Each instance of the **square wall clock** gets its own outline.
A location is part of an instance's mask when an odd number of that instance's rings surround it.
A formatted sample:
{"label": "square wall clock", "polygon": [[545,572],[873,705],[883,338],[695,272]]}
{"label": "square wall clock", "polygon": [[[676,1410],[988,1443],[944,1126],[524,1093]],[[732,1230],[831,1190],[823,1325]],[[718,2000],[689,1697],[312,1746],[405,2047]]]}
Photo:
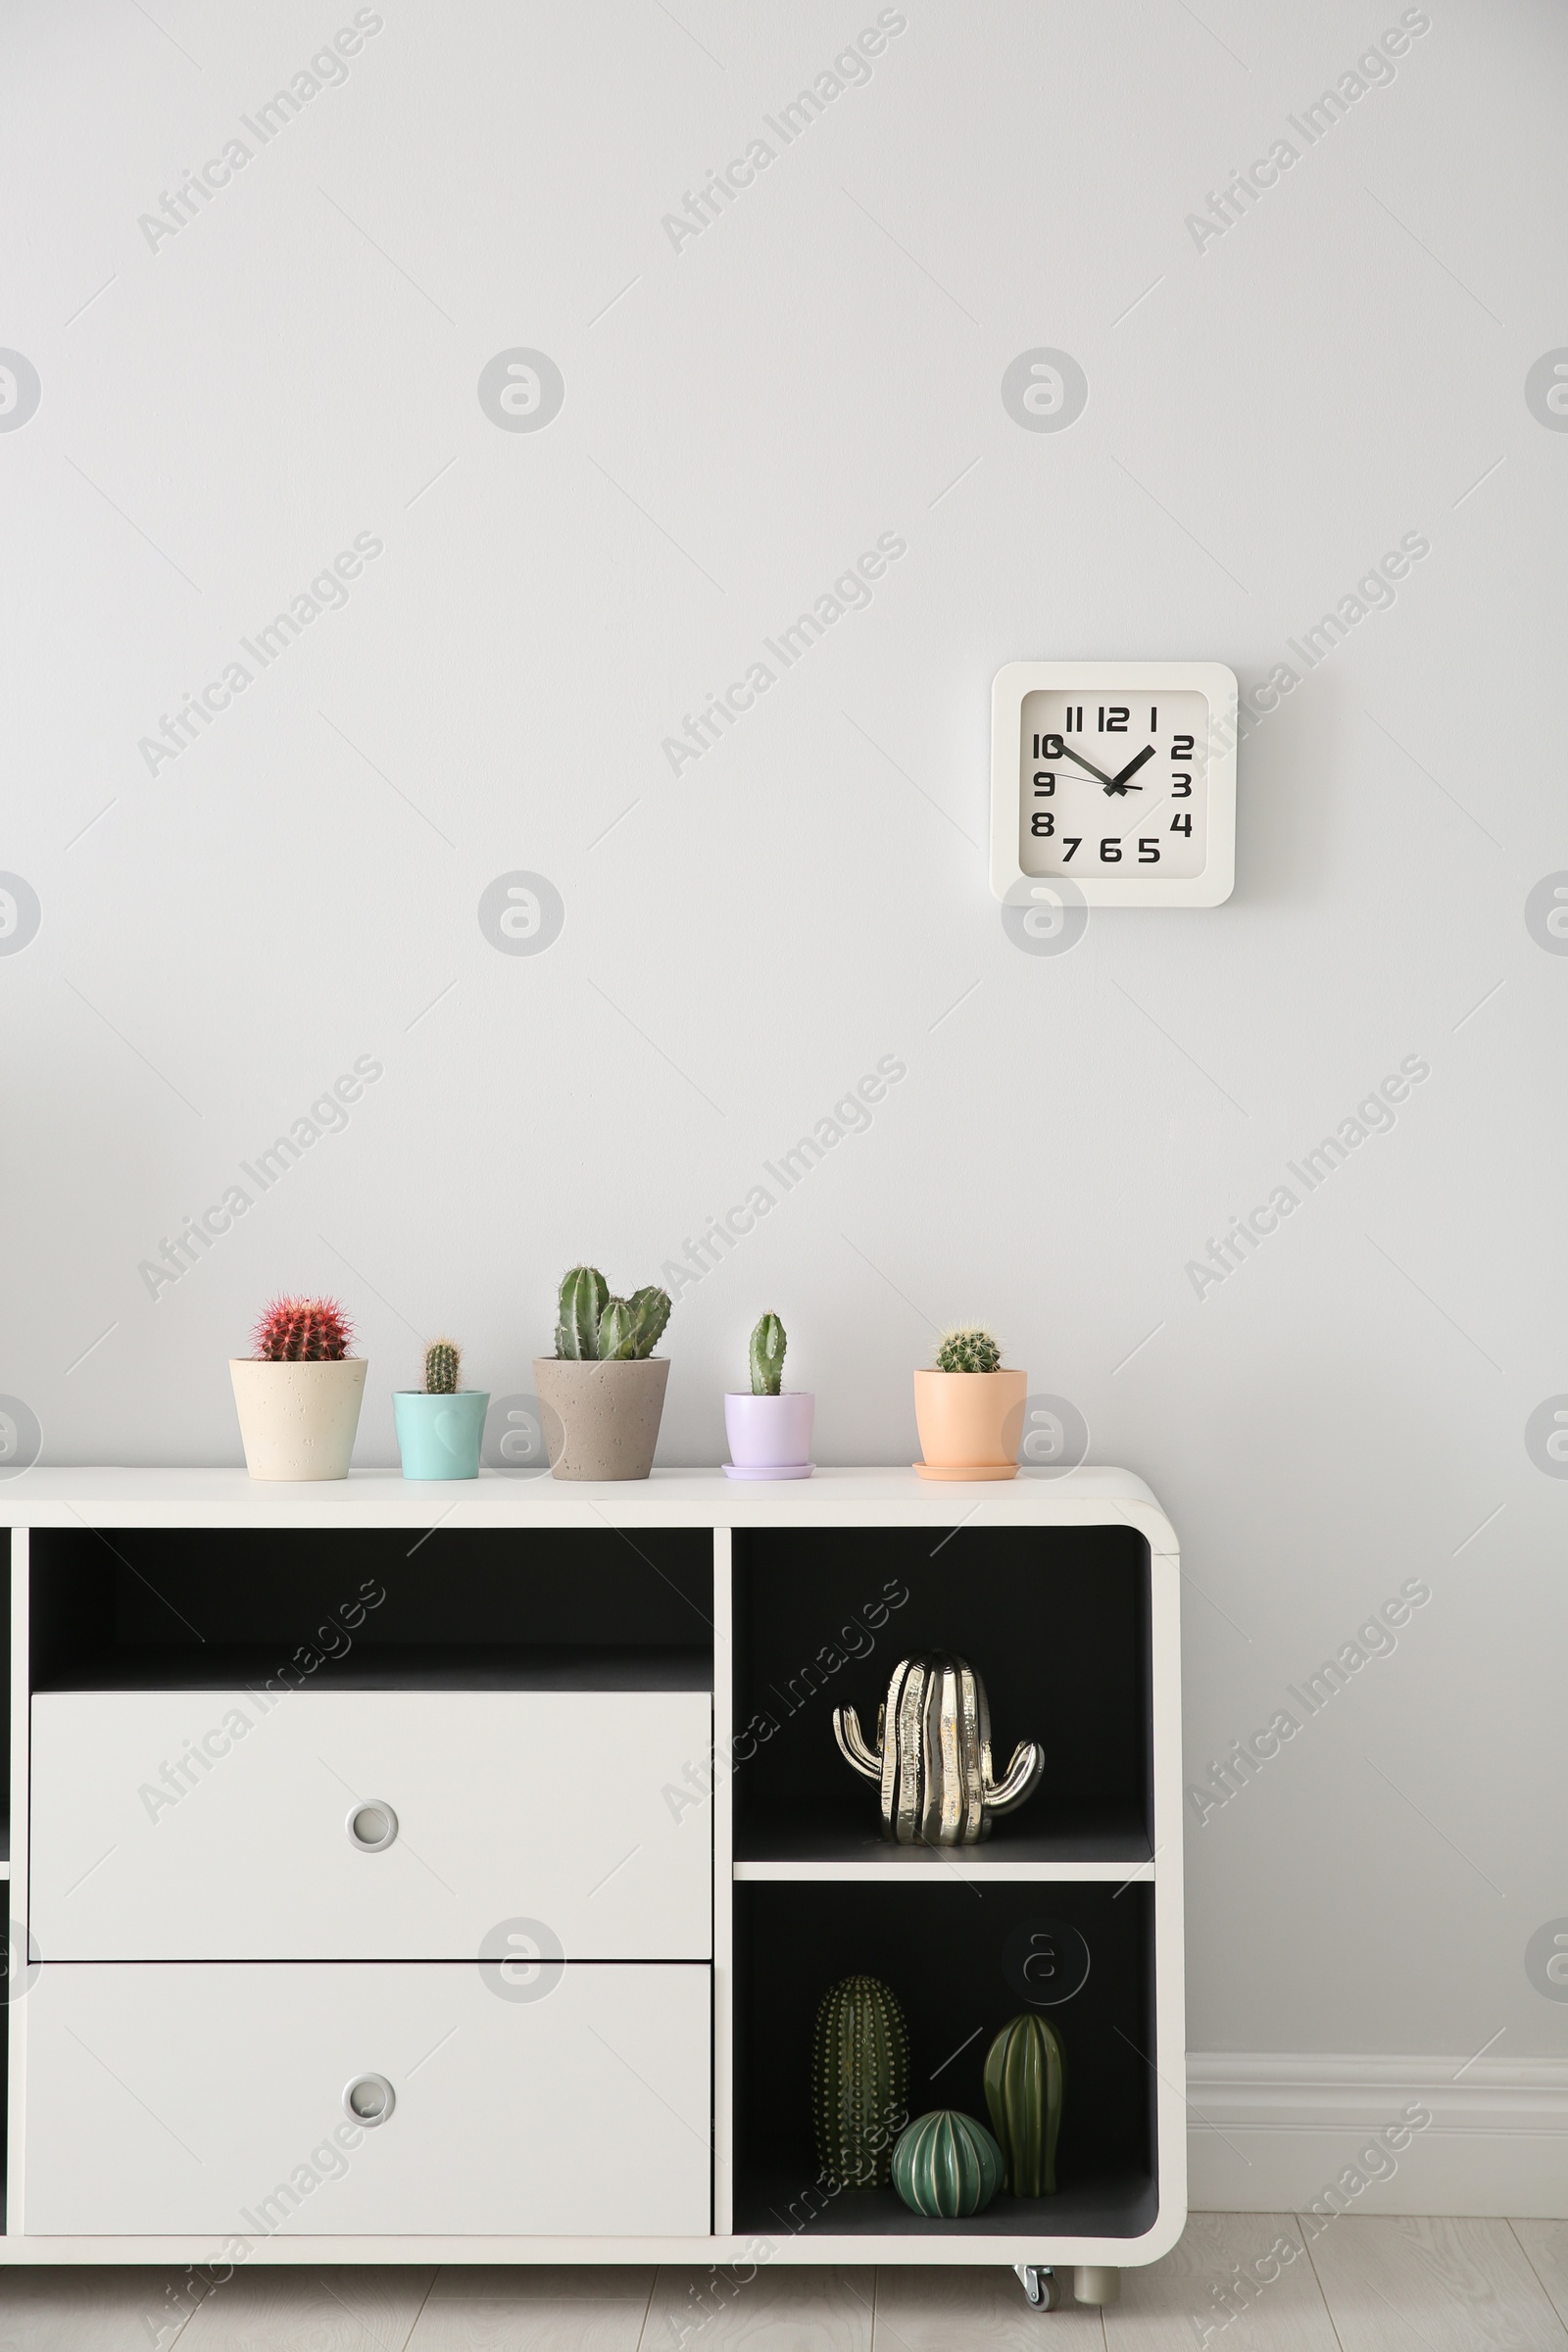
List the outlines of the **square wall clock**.
{"label": "square wall clock", "polygon": [[1234,672],[1218,662],[1013,662],[998,671],[993,688],[991,836],[991,885],[996,898],[1018,905],[1051,894],[1051,881],[1068,877],[1091,906],[1217,906],[1234,886],[1235,774],[1238,686]]}

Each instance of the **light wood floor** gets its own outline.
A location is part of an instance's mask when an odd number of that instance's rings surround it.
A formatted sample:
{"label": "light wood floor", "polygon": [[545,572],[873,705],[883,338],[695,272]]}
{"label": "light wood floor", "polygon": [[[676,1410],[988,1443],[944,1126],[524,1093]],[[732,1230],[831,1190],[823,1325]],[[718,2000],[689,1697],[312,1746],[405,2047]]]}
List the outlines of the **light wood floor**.
{"label": "light wood floor", "polygon": [[1125,2272],[1122,2300],[1102,2313],[1071,2304],[1053,2315],[1031,2311],[1013,2275],[996,2270],[765,2269],[742,2285],[710,2270],[354,2269],[243,2271],[193,2306],[175,2275],[148,2270],[0,2270],[0,2352],[1568,2352],[1568,2222],[1345,2218],[1305,2228],[1294,2217],[1195,2215],[1178,2251],[1153,2268]]}

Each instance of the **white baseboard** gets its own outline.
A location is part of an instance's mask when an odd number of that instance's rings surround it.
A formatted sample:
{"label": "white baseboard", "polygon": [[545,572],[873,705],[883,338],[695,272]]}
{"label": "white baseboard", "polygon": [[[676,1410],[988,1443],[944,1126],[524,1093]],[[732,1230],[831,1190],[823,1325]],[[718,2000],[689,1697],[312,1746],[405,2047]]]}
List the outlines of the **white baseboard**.
{"label": "white baseboard", "polygon": [[[1568,2060],[1315,2055],[1265,2053],[1191,2053],[1188,2058],[1190,2206],[1197,2211],[1305,2212],[1354,2167],[1327,2207],[1365,2213],[1568,2219]],[[1375,2144],[1412,2104],[1432,2118],[1396,2151]]]}

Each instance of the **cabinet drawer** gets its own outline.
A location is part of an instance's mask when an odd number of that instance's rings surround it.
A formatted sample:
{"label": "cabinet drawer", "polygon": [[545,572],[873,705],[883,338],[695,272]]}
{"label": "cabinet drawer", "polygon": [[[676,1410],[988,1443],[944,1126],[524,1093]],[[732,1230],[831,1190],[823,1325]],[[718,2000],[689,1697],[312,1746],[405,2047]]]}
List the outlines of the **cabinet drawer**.
{"label": "cabinet drawer", "polygon": [[711,1953],[711,1826],[710,1808],[663,1795],[711,1745],[711,1696],[704,1691],[297,1691],[269,1701],[243,1690],[41,1693],[32,1698],[30,1928],[50,1960],[472,1959],[504,1921],[539,1921],[571,1959],[704,1959]]}
{"label": "cabinet drawer", "polygon": [[[567,1964],[555,1982],[523,1980],[510,1998],[473,1963],[162,1964],[43,1966],[26,2002],[25,2216],[28,2233],[314,2235],[346,2233],[702,2234],[710,2230],[710,1972],[705,1964]],[[389,2113],[370,2129],[353,2123],[344,2104],[350,2085],[375,2079],[392,2089]],[[384,2092],[360,2089],[361,2107]]]}

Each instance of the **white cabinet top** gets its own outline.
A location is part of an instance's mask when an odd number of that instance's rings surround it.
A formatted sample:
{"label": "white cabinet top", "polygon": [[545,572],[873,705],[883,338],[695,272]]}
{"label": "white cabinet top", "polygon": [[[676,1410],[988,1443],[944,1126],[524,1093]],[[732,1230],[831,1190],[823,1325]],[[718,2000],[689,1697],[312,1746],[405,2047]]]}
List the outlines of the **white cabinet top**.
{"label": "white cabinet top", "polygon": [[1059,1476],[1023,1473],[1014,1481],[962,1483],[925,1480],[906,1468],[820,1468],[809,1481],[758,1484],[728,1480],[716,1469],[656,1470],[648,1481],[586,1483],[556,1481],[549,1475],[482,1471],[477,1481],[409,1482],[391,1470],[354,1471],[346,1482],[297,1483],[253,1482],[241,1468],[37,1468],[0,1485],[0,1527],[145,1526],[499,1528],[712,1525],[742,1527],[906,1524],[977,1526],[1131,1524],[1147,1535],[1155,1552],[1176,1552],[1176,1538],[1154,1495],[1138,1476],[1120,1468],[1084,1466]]}

